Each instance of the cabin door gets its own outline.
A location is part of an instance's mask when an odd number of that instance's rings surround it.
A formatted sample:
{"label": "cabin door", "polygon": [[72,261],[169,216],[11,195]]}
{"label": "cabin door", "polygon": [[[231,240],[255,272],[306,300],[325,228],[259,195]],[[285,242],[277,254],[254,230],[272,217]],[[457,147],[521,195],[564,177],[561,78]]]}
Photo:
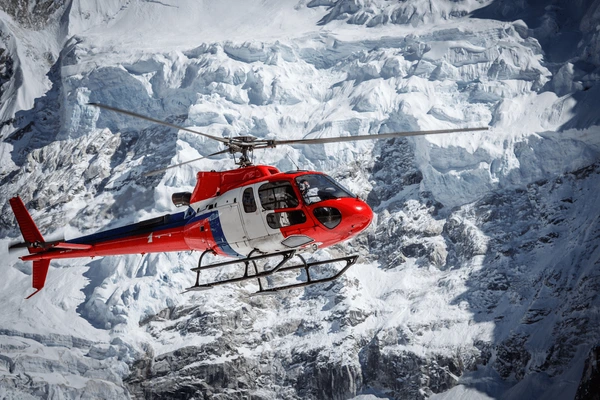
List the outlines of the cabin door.
{"label": "cabin door", "polygon": [[220,221],[225,240],[231,247],[234,251],[241,250],[245,251],[247,245],[246,236],[242,225],[242,221],[240,213],[240,208],[238,204],[235,203],[231,204],[226,204],[218,207]]}
{"label": "cabin door", "polygon": [[261,211],[261,209],[256,200],[255,187],[250,186],[242,189],[242,200],[241,202],[242,206],[240,211],[242,215],[242,219],[248,240],[256,239],[267,236],[268,234],[264,221],[264,217]]}

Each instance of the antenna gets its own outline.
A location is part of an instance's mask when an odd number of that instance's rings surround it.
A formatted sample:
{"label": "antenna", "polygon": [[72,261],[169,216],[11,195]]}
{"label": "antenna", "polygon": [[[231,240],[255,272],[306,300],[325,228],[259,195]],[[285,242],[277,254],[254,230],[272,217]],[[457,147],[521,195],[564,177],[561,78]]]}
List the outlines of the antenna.
{"label": "antenna", "polygon": [[286,156],[296,168],[297,171],[301,170],[300,169],[298,166],[290,156],[289,153],[289,148],[287,152],[286,151]]}

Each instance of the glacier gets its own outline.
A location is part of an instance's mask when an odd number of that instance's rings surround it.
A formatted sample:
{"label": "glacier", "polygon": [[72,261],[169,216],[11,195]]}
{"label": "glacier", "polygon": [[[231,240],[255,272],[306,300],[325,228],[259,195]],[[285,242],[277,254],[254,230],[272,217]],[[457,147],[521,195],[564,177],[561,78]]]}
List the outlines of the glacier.
{"label": "glacier", "polygon": [[[369,399],[386,398],[477,399],[598,398],[600,337],[600,112],[600,0],[554,1],[485,0],[410,0],[399,2],[376,0],[193,1],[93,0],[9,0],[0,8],[0,253],[4,278],[0,282],[0,398],[74,398]],[[6,248],[21,237],[7,200],[19,193],[46,238],[75,237],[175,211],[170,194],[193,189],[197,170],[227,170],[235,165],[227,155],[206,159],[147,178],[143,173],[219,151],[219,145],[200,137],[90,107],[89,102],[105,103],[219,136],[242,135],[283,139],[490,126],[487,132],[311,146],[287,146],[255,153],[255,163],[274,165],[281,170],[310,169],[326,172],[367,201],[377,216],[368,231],[348,243],[312,254],[314,258],[360,253],[360,261],[336,282],[265,297],[252,297],[254,284],[220,287],[204,293],[180,294],[192,281],[199,254],[173,253],[52,261],[45,289],[29,300],[32,267]],[[227,270],[208,273],[207,279],[232,273]]]}

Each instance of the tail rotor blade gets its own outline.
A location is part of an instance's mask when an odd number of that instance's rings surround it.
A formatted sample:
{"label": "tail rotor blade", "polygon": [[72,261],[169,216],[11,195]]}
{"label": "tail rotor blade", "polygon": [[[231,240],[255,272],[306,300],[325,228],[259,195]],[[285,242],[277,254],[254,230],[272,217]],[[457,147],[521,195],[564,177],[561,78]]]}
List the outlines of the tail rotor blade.
{"label": "tail rotor blade", "polygon": [[19,251],[22,249],[27,249],[28,246],[29,248],[29,243],[23,242],[13,241],[15,242],[10,242],[8,246],[8,250],[9,254],[11,254]]}

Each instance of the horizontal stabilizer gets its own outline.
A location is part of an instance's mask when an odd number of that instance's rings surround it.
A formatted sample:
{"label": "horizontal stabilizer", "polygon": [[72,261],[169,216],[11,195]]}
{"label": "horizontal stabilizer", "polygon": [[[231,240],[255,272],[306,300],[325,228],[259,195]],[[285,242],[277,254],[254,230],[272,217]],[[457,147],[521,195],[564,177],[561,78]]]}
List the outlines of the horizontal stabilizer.
{"label": "horizontal stabilizer", "polygon": [[85,250],[90,249],[94,246],[87,244],[81,244],[62,242],[56,242],[58,243],[53,243],[52,246],[54,248],[66,249],[79,250]]}
{"label": "horizontal stabilizer", "polygon": [[93,245],[87,244],[81,244],[65,242],[59,241],[54,242],[47,242],[37,243],[35,248],[31,248],[33,243],[26,242],[16,243],[9,246],[9,252],[23,248],[28,248],[31,252],[36,252],[31,250],[46,250],[56,248],[60,249],[79,250],[88,250],[94,247]]}
{"label": "horizontal stabilizer", "polygon": [[32,287],[37,290],[26,298],[27,299],[31,298],[32,296],[36,294],[44,287],[50,262],[50,260],[40,260],[32,262],[33,263]]}

